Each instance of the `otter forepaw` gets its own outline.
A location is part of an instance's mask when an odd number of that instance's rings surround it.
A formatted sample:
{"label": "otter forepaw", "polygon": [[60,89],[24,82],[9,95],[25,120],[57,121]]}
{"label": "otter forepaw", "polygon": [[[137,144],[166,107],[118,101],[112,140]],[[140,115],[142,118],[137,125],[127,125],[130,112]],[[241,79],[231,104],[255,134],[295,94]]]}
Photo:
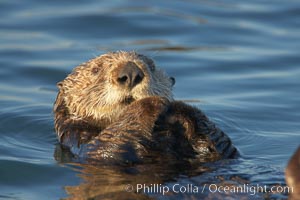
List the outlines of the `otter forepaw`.
{"label": "otter forepaw", "polygon": [[169,100],[163,97],[155,96],[151,96],[153,97],[147,97],[142,99],[135,102],[137,106],[140,106],[144,111],[145,112],[149,114],[150,113],[157,113],[159,111],[165,110],[166,108],[169,104],[170,103]]}

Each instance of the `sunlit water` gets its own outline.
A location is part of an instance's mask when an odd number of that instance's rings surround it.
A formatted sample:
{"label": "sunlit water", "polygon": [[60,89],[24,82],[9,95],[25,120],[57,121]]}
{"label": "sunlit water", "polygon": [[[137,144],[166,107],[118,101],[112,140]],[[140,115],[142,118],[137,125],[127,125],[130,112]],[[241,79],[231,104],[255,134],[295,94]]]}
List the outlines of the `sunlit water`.
{"label": "sunlit water", "polygon": [[[299,55],[300,37],[300,2],[295,0],[276,1],[224,1],[218,0],[158,1],[70,1],[0,0],[0,173],[0,199],[50,199],[71,198],[74,194],[79,200],[88,197],[113,199],[132,198],[146,199],[152,197],[159,199],[170,199],[218,197],[216,193],[178,194],[165,195],[157,194],[138,195],[124,192],[124,185],[129,184],[145,183],[149,184],[160,183],[164,186],[193,184],[203,189],[204,184],[231,181],[235,184],[285,185],[284,176],[284,169],[290,156],[300,143],[300,59]],[[177,99],[187,100],[204,111],[210,119],[228,134],[242,155],[236,160],[222,161],[188,169],[177,166],[154,168],[158,166],[138,166],[134,169],[126,169],[86,166],[70,163],[57,158],[56,139],[53,127],[53,119],[52,106],[57,93],[56,83],[64,78],[74,66],[105,52],[116,50],[134,50],[152,57],[160,67],[176,78],[174,93]],[[250,197],[254,199],[275,198],[287,198],[286,194],[271,194],[261,193],[253,195],[248,194],[241,195],[231,194],[232,198]]]}

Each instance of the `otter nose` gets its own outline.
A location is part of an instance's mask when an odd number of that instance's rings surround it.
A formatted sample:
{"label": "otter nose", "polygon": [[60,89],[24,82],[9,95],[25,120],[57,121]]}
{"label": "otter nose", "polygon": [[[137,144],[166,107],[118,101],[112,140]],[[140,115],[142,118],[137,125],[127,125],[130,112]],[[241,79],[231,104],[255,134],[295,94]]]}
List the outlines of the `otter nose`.
{"label": "otter nose", "polygon": [[132,88],[138,84],[143,80],[144,76],[144,74],[140,68],[133,62],[127,62],[120,70],[118,74],[117,82],[121,85],[130,88]]}

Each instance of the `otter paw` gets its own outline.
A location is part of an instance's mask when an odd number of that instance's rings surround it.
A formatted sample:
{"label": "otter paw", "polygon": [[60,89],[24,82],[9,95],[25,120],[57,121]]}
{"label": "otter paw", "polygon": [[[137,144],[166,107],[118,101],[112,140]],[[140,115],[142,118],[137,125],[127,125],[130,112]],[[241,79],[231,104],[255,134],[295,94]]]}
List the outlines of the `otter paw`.
{"label": "otter paw", "polygon": [[155,110],[161,110],[165,108],[170,103],[169,100],[163,97],[155,96],[151,96],[153,97],[147,97],[143,99],[136,101],[137,105],[138,104],[149,111],[149,113],[153,112]]}
{"label": "otter paw", "polygon": [[160,115],[164,114],[167,110],[169,106],[169,102],[166,98],[155,96],[151,97],[147,97],[140,100],[138,100],[130,104],[127,108],[123,110],[119,117],[117,121],[121,121],[124,125],[125,122],[128,123],[138,122],[147,126],[152,127],[157,119],[158,119]]}

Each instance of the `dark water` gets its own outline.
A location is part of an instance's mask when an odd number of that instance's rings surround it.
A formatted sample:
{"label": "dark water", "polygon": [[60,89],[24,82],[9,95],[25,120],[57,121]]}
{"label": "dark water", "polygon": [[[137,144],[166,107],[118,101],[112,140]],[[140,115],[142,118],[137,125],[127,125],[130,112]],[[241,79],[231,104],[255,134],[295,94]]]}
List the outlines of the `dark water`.
{"label": "dark water", "polygon": [[[205,183],[218,183],[223,180],[239,184],[244,183],[266,185],[285,185],[284,176],[284,169],[290,156],[300,143],[300,12],[300,2],[296,0],[274,1],[261,0],[245,1],[232,0],[224,1],[220,0],[130,1],[74,1],[0,0],[0,171],[0,199],[57,199],[71,197],[75,193],[77,200],[89,197],[113,199],[134,198],[178,199],[187,198],[202,199],[206,197],[217,198],[218,193],[177,194],[167,195],[157,194],[139,195],[124,192],[124,185],[142,183],[150,184],[160,183],[165,186],[193,184],[203,188]],[[151,57],[172,76],[176,77],[175,98],[193,100],[191,104],[200,107],[221,128],[229,135],[242,154],[239,159],[208,164],[209,171],[201,168],[185,169],[175,166],[166,171],[156,166],[139,166],[135,169],[123,169],[101,166],[82,166],[57,160],[53,157],[57,143],[53,127],[52,107],[57,92],[56,83],[64,78],[74,66],[105,52],[116,50],[135,50]],[[253,195],[248,193],[240,195],[230,193],[226,198],[231,199],[243,197],[249,199],[287,198],[287,192],[275,194],[261,193]]]}

